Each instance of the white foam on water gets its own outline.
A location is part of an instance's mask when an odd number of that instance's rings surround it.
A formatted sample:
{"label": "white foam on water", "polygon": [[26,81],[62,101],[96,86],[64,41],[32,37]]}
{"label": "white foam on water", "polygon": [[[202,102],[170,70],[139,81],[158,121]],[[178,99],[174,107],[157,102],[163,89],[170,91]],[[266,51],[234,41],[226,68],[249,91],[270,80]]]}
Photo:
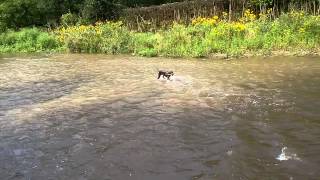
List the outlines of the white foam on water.
{"label": "white foam on water", "polygon": [[234,151],[230,150],[228,152],[227,150],[227,155],[230,156],[234,153],[232,152]]}
{"label": "white foam on water", "polygon": [[286,152],[287,148],[288,147],[283,147],[281,151],[281,153],[276,159],[280,161],[284,161],[292,159],[292,160],[296,160],[301,161],[301,160],[297,155],[297,154]]}

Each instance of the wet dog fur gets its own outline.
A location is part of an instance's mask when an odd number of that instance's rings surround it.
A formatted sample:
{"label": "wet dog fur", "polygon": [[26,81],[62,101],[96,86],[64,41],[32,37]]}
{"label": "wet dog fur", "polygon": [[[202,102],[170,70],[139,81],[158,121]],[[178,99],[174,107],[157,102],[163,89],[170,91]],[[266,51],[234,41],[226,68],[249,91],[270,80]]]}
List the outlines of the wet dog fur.
{"label": "wet dog fur", "polygon": [[170,79],[170,77],[174,75],[173,71],[171,71],[159,70],[158,75],[158,79],[160,79],[161,75],[164,79],[166,77],[169,81]]}

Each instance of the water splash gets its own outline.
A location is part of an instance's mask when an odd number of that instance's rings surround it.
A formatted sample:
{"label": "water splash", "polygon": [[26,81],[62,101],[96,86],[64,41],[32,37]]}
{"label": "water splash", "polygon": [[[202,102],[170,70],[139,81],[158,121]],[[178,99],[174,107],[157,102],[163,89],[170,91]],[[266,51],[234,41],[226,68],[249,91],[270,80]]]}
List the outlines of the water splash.
{"label": "water splash", "polygon": [[287,152],[285,151],[289,148],[285,147],[283,147],[281,151],[281,153],[276,159],[280,161],[284,161],[292,159],[292,160],[296,160],[301,161],[301,159],[297,156],[298,155],[293,153]]}

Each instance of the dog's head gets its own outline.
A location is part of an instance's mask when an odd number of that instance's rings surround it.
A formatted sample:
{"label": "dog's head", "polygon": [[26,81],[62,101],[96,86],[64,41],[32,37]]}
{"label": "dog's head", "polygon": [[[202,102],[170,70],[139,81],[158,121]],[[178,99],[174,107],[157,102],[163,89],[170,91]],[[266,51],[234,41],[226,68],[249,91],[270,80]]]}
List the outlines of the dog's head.
{"label": "dog's head", "polygon": [[174,72],[172,71],[168,71],[168,74],[172,76],[174,75]]}

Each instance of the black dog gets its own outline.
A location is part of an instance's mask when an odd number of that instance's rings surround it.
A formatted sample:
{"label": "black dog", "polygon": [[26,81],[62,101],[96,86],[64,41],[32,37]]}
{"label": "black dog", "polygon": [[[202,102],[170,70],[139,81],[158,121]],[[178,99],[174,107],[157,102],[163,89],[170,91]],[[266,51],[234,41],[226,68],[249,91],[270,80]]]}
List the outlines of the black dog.
{"label": "black dog", "polygon": [[159,70],[158,76],[158,80],[162,75],[164,79],[166,77],[169,81],[170,79],[170,77],[174,75],[173,71],[169,71]]}

